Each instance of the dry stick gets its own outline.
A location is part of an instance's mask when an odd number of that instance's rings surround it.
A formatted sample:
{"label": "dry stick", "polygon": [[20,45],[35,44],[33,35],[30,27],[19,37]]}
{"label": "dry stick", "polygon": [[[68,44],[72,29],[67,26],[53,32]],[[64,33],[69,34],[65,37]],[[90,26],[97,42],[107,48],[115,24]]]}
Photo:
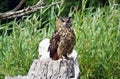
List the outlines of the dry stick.
{"label": "dry stick", "polygon": [[26,0],[21,0],[17,6],[13,9],[10,11],[16,11],[20,9],[21,8],[23,4]]}
{"label": "dry stick", "polygon": [[25,15],[38,11],[39,9],[49,7],[62,3],[62,0],[51,4],[47,6],[46,7],[43,1],[42,3],[42,1],[37,3],[37,4],[32,6],[28,6],[27,8],[17,11],[11,12],[0,13],[0,19],[9,19],[23,16],[24,15]]}

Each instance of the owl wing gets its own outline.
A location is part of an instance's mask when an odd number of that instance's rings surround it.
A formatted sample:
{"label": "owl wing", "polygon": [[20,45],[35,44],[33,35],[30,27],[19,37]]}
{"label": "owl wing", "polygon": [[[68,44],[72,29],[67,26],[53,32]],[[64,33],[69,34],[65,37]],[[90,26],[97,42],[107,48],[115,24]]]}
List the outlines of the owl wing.
{"label": "owl wing", "polygon": [[[61,39],[60,39],[59,46],[58,46],[58,49],[57,52],[58,52],[58,56],[63,55],[63,56],[67,56],[67,54],[69,54],[72,53],[72,50],[73,50],[74,46],[76,44],[76,37],[75,37],[74,31],[71,28],[70,31],[66,31],[65,29],[62,29],[65,30],[65,31],[62,31],[62,34],[61,34]],[[67,30],[68,30],[68,29]]]}
{"label": "owl wing", "polygon": [[48,51],[50,51],[50,57],[55,60],[59,58],[57,54],[57,50],[59,43],[60,39],[59,30],[55,30],[55,32],[53,34],[51,39],[50,40],[50,44],[48,48]]}
{"label": "owl wing", "polygon": [[67,35],[69,35],[68,38],[70,41],[68,45],[69,45],[69,47],[67,51],[68,53],[66,54],[71,54],[76,43],[76,37],[73,30],[71,29],[69,33],[71,33]]}

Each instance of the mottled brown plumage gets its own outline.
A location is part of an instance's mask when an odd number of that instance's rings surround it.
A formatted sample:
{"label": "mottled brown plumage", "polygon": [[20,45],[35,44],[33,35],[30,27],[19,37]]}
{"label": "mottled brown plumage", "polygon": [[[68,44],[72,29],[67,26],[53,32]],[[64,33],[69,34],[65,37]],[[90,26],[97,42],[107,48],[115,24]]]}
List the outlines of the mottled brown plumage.
{"label": "mottled brown plumage", "polygon": [[73,29],[71,27],[71,22],[70,17],[66,18],[59,17],[57,21],[56,22],[56,29],[53,34],[51,39],[50,40],[50,44],[48,49],[50,52],[50,57],[54,60],[56,60],[63,56],[66,57],[71,53],[72,53],[72,51],[74,47],[74,46],[76,43],[76,39]]}

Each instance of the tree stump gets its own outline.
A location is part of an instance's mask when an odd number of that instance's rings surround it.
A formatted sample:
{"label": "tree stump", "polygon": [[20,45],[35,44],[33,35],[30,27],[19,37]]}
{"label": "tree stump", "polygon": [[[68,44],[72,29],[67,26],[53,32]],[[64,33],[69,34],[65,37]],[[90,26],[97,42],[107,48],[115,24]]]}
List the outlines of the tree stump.
{"label": "tree stump", "polygon": [[73,60],[69,59],[70,60],[64,60],[60,59],[56,61],[49,59],[44,60],[40,59],[39,60],[35,60],[32,65],[29,71],[27,76],[31,79],[67,79],[74,78],[75,75],[74,72],[75,74],[74,69],[74,64]]}
{"label": "tree stump", "polygon": [[[46,47],[48,46],[44,46],[40,47],[39,45],[40,49],[38,50],[42,50],[42,47],[45,51],[41,51],[46,53],[43,54],[43,52],[41,57],[39,57],[39,59],[34,60],[31,66],[29,71],[28,72],[27,76],[19,76],[21,75],[14,77],[6,76],[5,79],[80,79],[80,74],[79,67],[77,59],[77,54],[75,50],[74,49],[72,53],[69,57],[69,59],[65,59],[53,60],[49,57],[49,52],[47,52],[45,47]],[[48,41],[50,40],[47,40],[47,43],[50,43]],[[44,44],[41,41],[42,45]],[[46,42],[45,40],[44,42]],[[45,43],[44,45],[46,45]],[[50,44],[46,44],[48,45]],[[39,52],[40,54],[40,51]]]}

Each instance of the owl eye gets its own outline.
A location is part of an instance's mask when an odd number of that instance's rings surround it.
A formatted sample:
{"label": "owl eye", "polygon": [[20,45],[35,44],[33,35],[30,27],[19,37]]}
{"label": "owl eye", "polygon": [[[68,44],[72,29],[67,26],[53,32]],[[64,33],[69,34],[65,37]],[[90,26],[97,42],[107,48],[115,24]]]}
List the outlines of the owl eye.
{"label": "owl eye", "polygon": [[65,22],[63,18],[61,18],[59,19],[63,22]]}

